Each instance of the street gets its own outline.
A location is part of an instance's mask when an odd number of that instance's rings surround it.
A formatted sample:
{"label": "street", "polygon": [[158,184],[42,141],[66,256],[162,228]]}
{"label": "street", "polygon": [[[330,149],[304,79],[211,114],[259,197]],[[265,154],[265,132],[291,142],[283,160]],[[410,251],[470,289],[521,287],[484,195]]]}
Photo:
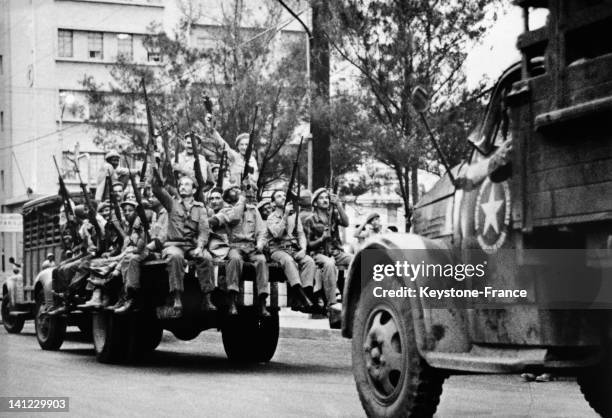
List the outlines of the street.
{"label": "street", "polygon": [[[266,365],[234,366],[226,360],[219,332],[204,332],[194,341],[182,342],[166,332],[161,344],[153,354],[136,365],[104,365],[96,362],[91,344],[82,340],[76,328],[71,328],[66,341],[59,352],[46,352],[40,349],[36,341],[32,324],[28,323],[20,335],[10,335],[2,328],[0,332],[2,362],[0,396],[70,396],[70,416],[88,417],[113,416],[149,416],[274,417],[357,417],[364,416],[354,385],[350,367],[350,342],[338,339],[324,340],[281,338],[274,360]],[[519,376],[455,376],[446,381],[437,417],[511,416],[522,417],[597,417],[584,400],[576,384],[568,379],[546,383],[523,383]]]}

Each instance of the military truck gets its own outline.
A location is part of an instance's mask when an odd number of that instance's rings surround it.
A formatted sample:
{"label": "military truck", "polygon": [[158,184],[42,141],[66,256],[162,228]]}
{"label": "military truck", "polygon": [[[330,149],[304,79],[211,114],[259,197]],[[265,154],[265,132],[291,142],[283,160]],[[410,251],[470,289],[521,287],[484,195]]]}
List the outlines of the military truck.
{"label": "military truck", "polygon": [[[213,312],[200,311],[202,295],[193,266],[189,265],[184,284],[185,289],[182,295],[183,313],[179,318],[165,318],[159,315],[157,308],[165,306],[169,292],[166,262],[162,259],[144,261],[141,275],[140,310],[126,315],[121,315],[105,310],[93,311],[93,340],[97,360],[104,363],[128,362],[136,359],[139,354],[155,349],[161,340],[163,328],[170,331],[180,340],[191,340],[197,337],[203,330],[216,328],[222,332],[222,340],[226,354],[230,360],[240,362],[267,362],[274,356],[279,336],[279,309],[287,304],[287,293],[286,279],[280,267],[275,264],[269,265],[270,273],[270,288],[268,300],[269,317],[260,317],[256,310],[257,296],[254,291],[255,269],[250,263],[245,263],[241,280],[238,301],[238,315],[232,316],[225,315],[225,296],[217,287],[213,295],[213,301],[219,309]],[[215,266],[217,284],[223,278],[225,267],[224,262],[216,261]]]}
{"label": "military truck", "polygon": [[[53,293],[51,287],[51,276],[52,268],[42,269],[42,265],[48,253],[53,253],[59,262],[63,250],[60,223],[60,210],[62,203],[60,196],[55,195],[36,199],[25,204],[22,210],[23,222],[23,253],[24,259],[21,274],[13,276],[3,285],[2,316],[5,329],[10,333],[19,333],[22,329],[26,320],[34,319],[37,338],[41,346],[53,348],[62,342],[67,326],[77,326],[87,336],[91,335],[91,317],[82,311],[67,318],[52,319],[44,317],[45,305],[53,305]],[[74,193],[71,197],[77,203],[82,202],[82,195]]]}
{"label": "military truck", "polygon": [[[344,337],[352,338],[352,365],[359,397],[368,416],[432,416],[436,411],[445,378],[454,373],[497,373],[548,372],[574,375],[589,405],[603,416],[612,416],[612,332],[610,294],[612,231],[612,16],[612,3],[606,0],[572,1],[518,0],[525,17],[525,32],[517,39],[522,61],[505,71],[494,86],[480,129],[471,138],[473,148],[466,162],[451,170],[414,207],[412,233],[381,236],[367,243],[351,264],[345,286],[342,331]],[[487,298],[485,305],[451,299],[436,304],[418,292],[415,297],[403,297],[406,288],[421,284],[393,274],[381,281],[373,280],[371,265],[410,262],[468,264],[476,259],[487,265],[486,285],[498,288],[528,290],[529,298]],[[529,8],[548,8],[549,14],[545,27],[529,31]],[[570,300],[578,304],[551,303],[551,294],[560,291]],[[500,150],[510,141],[509,161],[498,165]],[[563,270],[573,270],[568,281]],[[587,287],[585,300],[578,300]],[[462,290],[472,285],[464,280]]]}

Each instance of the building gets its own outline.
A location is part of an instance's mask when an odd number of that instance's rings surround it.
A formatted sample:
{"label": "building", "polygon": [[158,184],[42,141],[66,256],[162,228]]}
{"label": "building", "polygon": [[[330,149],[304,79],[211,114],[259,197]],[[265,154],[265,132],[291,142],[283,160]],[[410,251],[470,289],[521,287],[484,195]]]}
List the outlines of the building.
{"label": "building", "polygon": [[[91,183],[103,161],[104,151],[94,145],[92,129],[86,123],[89,111],[82,81],[85,75],[93,76],[97,83],[107,87],[113,80],[109,71],[119,55],[143,65],[160,66],[159,53],[146,50],[142,41],[152,22],[160,23],[168,31],[177,26],[177,0],[0,0],[0,213],[18,213],[25,202],[39,196],[57,193],[57,174],[51,157],[55,156],[70,186],[75,187],[77,183],[71,162],[67,158],[78,142],[80,147],[79,167],[84,181]],[[203,11],[202,16],[191,28],[189,38],[193,46],[206,47],[215,42],[222,20],[213,18],[221,15],[225,3],[221,0],[191,0]],[[265,15],[270,4],[264,0],[246,2],[252,18],[246,20],[242,30],[256,33],[266,30],[279,33],[280,38],[300,36],[301,28],[298,23],[292,23],[288,14],[282,12],[279,20],[283,24],[271,28],[261,27],[261,16]],[[2,257],[2,270],[8,269],[4,260],[11,256],[21,259],[21,234],[0,232],[0,249]]]}

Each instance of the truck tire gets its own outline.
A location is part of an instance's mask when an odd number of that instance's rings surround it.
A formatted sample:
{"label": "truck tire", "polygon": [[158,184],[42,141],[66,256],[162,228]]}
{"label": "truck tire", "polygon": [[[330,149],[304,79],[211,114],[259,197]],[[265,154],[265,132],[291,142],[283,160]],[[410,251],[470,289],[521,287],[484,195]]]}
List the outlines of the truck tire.
{"label": "truck tire", "polygon": [[389,279],[382,283],[370,282],[363,290],[356,309],[353,327],[352,354],[352,367],[357,389],[362,405],[368,417],[431,417],[435,412],[441,395],[444,376],[441,372],[430,367],[418,353],[410,305],[406,298],[378,298],[373,295],[374,286],[399,289],[401,285],[396,281]]}
{"label": "truck tire", "polygon": [[246,312],[241,312],[238,316],[227,318],[224,322],[222,328],[222,338],[225,351],[229,361],[238,362],[265,363],[271,360],[275,352],[277,346],[279,334],[279,320],[277,312],[273,312],[270,317],[263,318],[257,317],[254,313]]}
{"label": "truck tire", "polygon": [[21,332],[24,326],[25,320],[21,318],[15,317],[10,317],[10,299],[7,293],[2,297],[1,311],[2,321],[5,329],[9,333],[13,334],[17,334]]}
{"label": "truck tire", "polygon": [[153,351],[157,348],[161,341],[163,333],[163,329],[159,320],[154,313],[141,312],[133,316],[131,325],[133,330],[130,334],[136,336],[132,338],[133,346],[132,352],[136,355],[147,353]]}
{"label": "truck tire", "polygon": [[120,363],[129,360],[130,354],[130,342],[129,324],[126,318],[120,317],[111,312],[105,311],[101,311],[92,313],[92,326],[93,340],[96,359],[102,363]]}
{"label": "truck tire", "polygon": [[67,325],[65,317],[59,316],[55,316],[51,317],[45,314],[46,309],[43,295],[37,295],[36,301],[35,330],[37,339],[40,346],[43,350],[48,350],[52,351],[59,350],[65,339]]}
{"label": "truck tire", "polygon": [[604,418],[612,418],[612,399],[610,395],[612,392],[612,356],[608,352],[607,358],[601,366],[587,369],[577,376],[577,381],[582,392],[586,400],[593,409]]}

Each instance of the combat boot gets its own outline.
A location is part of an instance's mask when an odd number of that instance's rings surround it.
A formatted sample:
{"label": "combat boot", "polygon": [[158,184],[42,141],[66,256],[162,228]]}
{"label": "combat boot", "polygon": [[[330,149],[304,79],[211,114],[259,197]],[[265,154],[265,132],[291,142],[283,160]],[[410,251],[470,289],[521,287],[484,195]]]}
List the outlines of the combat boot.
{"label": "combat boot", "polygon": [[210,312],[217,311],[217,310],[216,306],[212,303],[211,297],[211,293],[209,291],[208,293],[204,293],[201,304],[201,310]]}
{"label": "combat boot", "polygon": [[294,310],[308,313],[312,310],[313,306],[312,302],[308,298],[300,284],[297,284],[291,287],[293,291],[293,303],[291,309]]}
{"label": "combat boot", "polygon": [[137,304],[136,293],[133,289],[129,288],[127,291],[127,296],[124,303],[119,307],[114,310],[114,313],[120,315],[128,313],[132,311],[137,311]]}
{"label": "combat boot", "polygon": [[239,315],[238,314],[237,305],[236,305],[238,294],[238,292],[234,291],[229,291],[228,304],[228,315],[233,316]]}
{"label": "combat boot", "polygon": [[267,303],[266,305],[267,299],[268,294],[263,294],[258,296],[258,314],[262,317],[269,317],[271,316],[267,309]]}
{"label": "combat boot", "polygon": [[91,297],[88,301],[83,304],[76,306],[80,309],[99,309],[102,305],[102,289],[98,287],[94,289]]}

